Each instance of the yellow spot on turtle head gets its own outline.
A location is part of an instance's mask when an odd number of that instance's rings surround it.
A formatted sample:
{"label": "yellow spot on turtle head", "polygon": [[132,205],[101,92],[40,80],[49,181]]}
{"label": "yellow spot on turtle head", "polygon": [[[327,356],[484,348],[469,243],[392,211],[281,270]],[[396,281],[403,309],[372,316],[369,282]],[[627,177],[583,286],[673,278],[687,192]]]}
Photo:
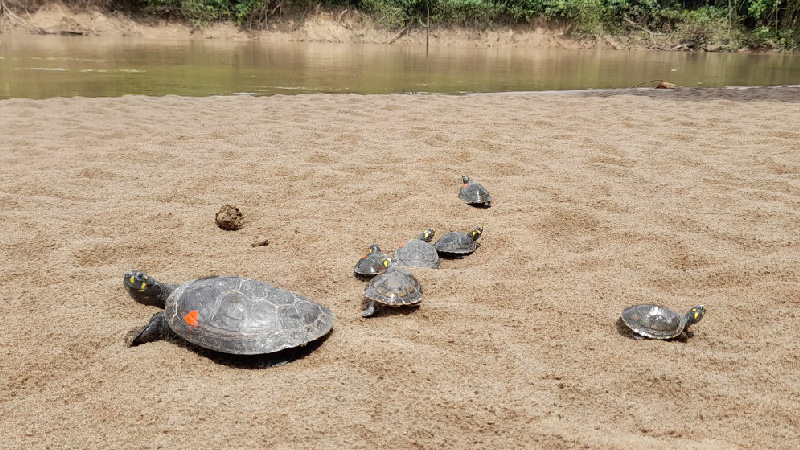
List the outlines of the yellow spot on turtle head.
{"label": "yellow spot on turtle head", "polygon": [[699,315],[699,314],[696,310],[694,313],[694,319],[698,319]]}
{"label": "yellow spot on turtle head", "polygon": [[130,284],[135,285],[135,279],[133,275],[131,275],[130,280]]}

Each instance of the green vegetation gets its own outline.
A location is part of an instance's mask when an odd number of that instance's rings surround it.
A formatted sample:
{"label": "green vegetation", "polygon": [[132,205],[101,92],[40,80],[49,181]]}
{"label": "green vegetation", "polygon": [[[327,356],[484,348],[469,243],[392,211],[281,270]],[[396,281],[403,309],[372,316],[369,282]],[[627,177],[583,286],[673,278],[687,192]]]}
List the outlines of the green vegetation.
{"label": "green vegetation", "polygon": [[[640,33],[657,47],[656,38],[671,36],[671,44],[678,43],[679,48],[713,48],[723,50],[743,47],[797,50],[800,43],[800,0],[70,0],[78,5],[97,4],[112,8],[125,9],[180,18],[198,24],[230,18],[245,27],[260,28],[270,19],[285,13],[302,13],[313,9],[359,11],[373,17],[375,23],[386,28],[399,30],[424,26],[429,22],[435,26],[464,26],[484,29],[499,25],[522,24],[541,19],[566,26],[575,33],[589,37],[594,36]],[[17,0],[12,3],[38,3],[42,0]]]}
{"label": "green vegetation", "polygon": [[645,33],[655,43],[655,36],[666,33],[675,36],[684,48],[700,48],[713,45],[722,50],[742,47],[796,49],[800,40],[800,0],[478,0],[178,0],[130,0],[138,3],[141,8],[152,12],[169,10],[195,23],[230,18],[244,26],[259,27],[271,17],[287,11],[303,11],[314,7],[357,10],[372,16],[379,25],[394,29],[425,26],[428,22],[440,26],[463,26],[485,28],[501,24],[518,24],[541,18],[571,27],[575,32],[589,36],[609,35],[637,32]]}

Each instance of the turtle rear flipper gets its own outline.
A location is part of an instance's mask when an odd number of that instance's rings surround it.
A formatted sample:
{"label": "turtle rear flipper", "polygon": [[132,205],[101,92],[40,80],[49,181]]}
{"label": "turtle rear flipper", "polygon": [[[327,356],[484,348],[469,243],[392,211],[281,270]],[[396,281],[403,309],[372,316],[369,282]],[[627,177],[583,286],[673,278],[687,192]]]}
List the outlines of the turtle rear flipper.
{"label": "turtle rear flipper", "polygon": [[137,346],[146,343],[167,339],[176,338],[177,336],[170,328],[163,312],[158,312],[152,316],[151,320],[146,326],[139,330],[131,330],[126,336],[126,341],[129,347]]}

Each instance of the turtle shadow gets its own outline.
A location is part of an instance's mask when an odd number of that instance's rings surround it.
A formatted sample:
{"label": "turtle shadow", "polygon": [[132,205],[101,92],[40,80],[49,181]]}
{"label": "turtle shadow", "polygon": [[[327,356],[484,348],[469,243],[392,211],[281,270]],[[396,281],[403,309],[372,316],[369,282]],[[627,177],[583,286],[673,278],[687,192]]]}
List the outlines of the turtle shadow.
{"label": "turtle shadow", "polygon": [[[361,318],[368,319],[397,315],[402,315],[407,316],[416,312],[419,308],[420,304],[412,305],[406,305],[394,307],[386,305],[380,304],[375,304],[375,311],[373,315],[366,317]],[[362,305],[362,310],[363,310],[365,305]]]}
{"label": "turtle shadow", "polygon": [[439,257],[442,259],[451,260],[458,260],[463,259],[467,257],[476,251],[481,247],[481,243],[476,243],[476,246],[474,250],[468,253],[461,254],[437,252]]}
{"label": "turtle shadow", "polygon": [[470,206],[474,208],[483,209],[487,209],[491,208],[491,205],[483,204],[466,203]]}
{"label": "turtle shadow", "polygon": [[265,354],[247,355],[241,355],[218,352],[193,344],[185,340],[175,337],[169,337],[167,340],[176,345],[194,352],[201,356],[205,357],[217,364],[240,369],[262,369],[280,366],[299,360],[307,356],[319,348],[324,342],[333,333],[332,329],[328,334],[317,339],[302,346],[284,349],[279,351]]}
{"label": "turtle shadow", "polygon": [[369,275],[354,273],[354,276],[356,280],[368,282],[372,279],[376,277],[378,274],[369,274]]}
{"label": "turtle shadow", "polygon": [[451,254],[439,253],[439,255],[440,259],[451,260],[460,260],[465,258],[465,257],[469,255],[470,254]]}
{"label": "turtle shadow", "polygon": [[622,336],[634,340],[642,340],[646,338],[640,336],[634,332],[626,325],[621,317],[619,317],[616,322],[615,325],[617,332]]}
{"label": "turtle shadow", "polygon": [[[625,323],[621,316],[619,317],[615,324],[617,332],[622,336],[632,340],[651,340],[651,338],[645,337],[640,335],[636,333],[629,327]],[[666,340],[666,341],[685,343],[694,335],[691,331],[684,331],[682,334],[674,338]]]}

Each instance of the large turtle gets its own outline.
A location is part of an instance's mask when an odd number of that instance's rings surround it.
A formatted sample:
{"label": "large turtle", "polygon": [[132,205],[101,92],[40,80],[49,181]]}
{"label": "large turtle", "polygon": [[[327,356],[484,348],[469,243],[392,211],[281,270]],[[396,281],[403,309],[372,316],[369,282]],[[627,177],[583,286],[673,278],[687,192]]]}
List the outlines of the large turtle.
{"label": "large turtle", "polygon": [[477,226],[468,233],[462,232],[452,232],[445,235],[441,238],[433,245],[439,254],[454,257],[462,256],[473,252],[477,247],[476,241],[481,235],[483,230],[482,226]]}
{"label": "large turtle", "polygon": [[142,330],[130,337],[128,343],[132,346],[176,336],[202,347],[219,352],[240,355],[264,354],[304,345],[325,335],[331,330],[335,315],[327,308],[292,292],[252,279],[230,276],[216,276],[191,280],[179,285],[168,285],[138,271],[125,273],[124,285],[133,298],[142,303],[164,307],[165,311],[156,313]]}
{"label": "large turtle", "polygon": [[359,276],[364,277],[373,277],[385,269],[382,263],[385,256],[377,244],[372,244],[369,249],[369,252],[361,257],[354,268],[354,273]]}
{"label": "large turtle", "polygon": [[472,181],[468,175],[462,175],[463,186],[460,189],[459,194],[459,198],[463,200],[467,203],[474,206],[487,208],[491,206],[491,198],[486,188],[479,183]]}
{"label": "large turtle", "polygon": [[367,285],[365,289],[365,296],[369,302],[366,307],[362,312],[362,317],[367,317],[372,316],[375,312],[375,307],[376,303],[394,307],[416,305],[421,302],[423,292],[420,284],[416,278],[408,271],[400,267],[392,266],[392,258],[384,258],[383,264],[386,270],[371,280]]}
{"label": "large turtle", "polygon": [[418,237],[410,240],[398,249],[394,254],[394,262],[399,265],[406,266],[412,266],[434,268],[439,268],[440,262],[437,250],[429,243],[432,239],[435,233],[434,228],[428,228],[421,233]]}
{"label": "large turtle", "polygon": [[684,315],[672,309],[654,304],[638,304],[624,309],[621,314],[621,318],[624,324],[637,334],[644,337],[655,339],[671,339],[679,336],[688,331],[689,326],[701,321],[707,309],[703,305],[698,305],[692,308]]}

